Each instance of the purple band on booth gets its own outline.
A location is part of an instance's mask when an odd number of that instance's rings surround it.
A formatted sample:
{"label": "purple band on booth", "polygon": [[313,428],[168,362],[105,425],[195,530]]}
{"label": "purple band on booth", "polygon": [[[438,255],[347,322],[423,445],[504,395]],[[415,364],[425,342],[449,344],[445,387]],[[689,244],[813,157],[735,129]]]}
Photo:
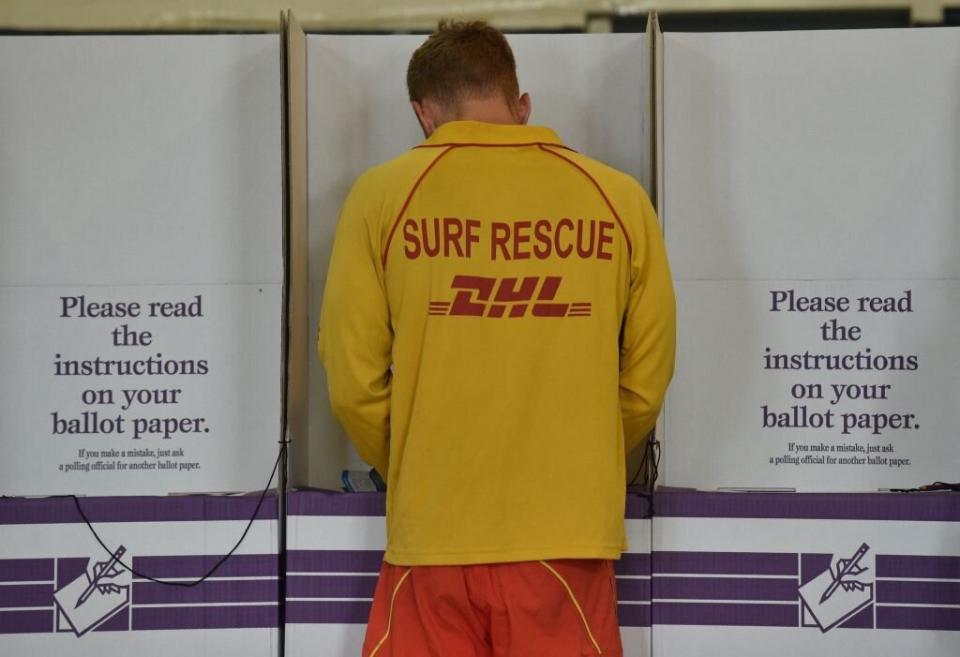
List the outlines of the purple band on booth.
{"label": "purple band on booth", "polygon": [[960,497],[952,493],[901,494],[895,493],[762,493],[682,491],[662,491],[655,495],[655,510],[658,518],[693,517],[779,519],[817,519],[960,522]]}
{"label": "purple band on booth", "polygon": [[[78,497],[82,511],[92,523],[115,522],[215,521],[226,520],[249,520],[257,506],[259,495],[229,496],[195,495],[175,496]],[[12,498],[0,500],[0,525],[52,524],[84,522],[72,497],[58,497],[44,498]],[[267,494],[257,514],[257,520],[275,520],[277,516],[277,500],[275,494]]]}

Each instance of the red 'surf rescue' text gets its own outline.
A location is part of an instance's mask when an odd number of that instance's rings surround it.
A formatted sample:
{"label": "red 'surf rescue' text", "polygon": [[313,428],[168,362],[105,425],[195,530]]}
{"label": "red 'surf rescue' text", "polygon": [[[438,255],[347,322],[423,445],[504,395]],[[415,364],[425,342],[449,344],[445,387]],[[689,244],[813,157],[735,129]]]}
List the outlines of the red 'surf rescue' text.
{"label": "red 'surf rescue' text", "polygon": [[477,219],[451,217],[415,218],[407,218],[403,224],[404,253],[409,260],[424,257],[465,258],[489,256],[490,260],[514,260],[560,258],[572,258],[612,260],[615,223],[611,221],[572,218],[483,222]]}

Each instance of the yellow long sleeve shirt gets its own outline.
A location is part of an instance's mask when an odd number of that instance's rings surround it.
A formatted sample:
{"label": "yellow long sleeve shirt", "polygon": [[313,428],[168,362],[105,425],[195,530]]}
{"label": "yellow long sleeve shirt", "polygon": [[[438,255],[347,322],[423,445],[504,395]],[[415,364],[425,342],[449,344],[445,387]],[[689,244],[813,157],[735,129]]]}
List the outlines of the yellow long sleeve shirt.
{"label": "yellow long sleeve shirt", "polygon": [[327,370],[331,406],[359,451],[387,480],[387,562],[399,565],[488,563],[557,558],[617,558],[624,547],[625,453],[639,444],[655,423],[674,364],[675,302],[660,227],[646,194],[633,178],[565,147],[554,132],[543,127],[457,121],[441,125],[424,143],[360,176],[341,209],[323,301],[317,347]]}

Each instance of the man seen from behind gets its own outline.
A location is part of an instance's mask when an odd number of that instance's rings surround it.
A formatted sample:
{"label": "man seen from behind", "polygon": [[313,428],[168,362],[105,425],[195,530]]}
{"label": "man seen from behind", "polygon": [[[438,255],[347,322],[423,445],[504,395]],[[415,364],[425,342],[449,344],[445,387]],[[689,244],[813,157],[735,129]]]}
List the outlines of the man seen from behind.
{"label": "man seen from behind", "polygon": [[624,549],[625,458],[653,428],[674,366],[675,300],[660,228],[648,197],[633,178],[567,147],[551,128],[529,125],[531,98],[519,92],[513,55],[503,35],[484,23],[443,23],[411,57],[407,78],[410,101],[427,139],[399,157],[368,170],[356,181],[341,210],[322,308],[318,348],[327,371],[331,405],[360,453],[387,481],[387,546],[363,647],[363,657],[617,657],[622,655],[613,564]]}

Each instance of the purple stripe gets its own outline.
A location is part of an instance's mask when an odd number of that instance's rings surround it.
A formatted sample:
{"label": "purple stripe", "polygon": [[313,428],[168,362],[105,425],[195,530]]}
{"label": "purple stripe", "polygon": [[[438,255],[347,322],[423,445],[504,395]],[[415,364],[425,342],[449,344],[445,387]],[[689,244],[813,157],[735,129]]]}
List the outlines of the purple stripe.
{"label": "purple stripe", "polygon": [[[198,578],[207,573],[222,557],[217,555],[185,555],[181,556],[152,556],[134,557],[132,567],[139,572],[155,578]],[[230,557],[218,568],[212,577],[277,576],[279,556],[271,554],[261,554],[239,555],[235,554]]]}
{"label": "purple stripe", "polygon": [[0,559],[0,582],[31,581],[54,581],[54,560],[50,558],[44,559]]}
{"label": "purple stripe", "polygon": [[650,514],[649,498],[636,494],[632,494],[628,493],[626,497],[625,516],[628,519],[650,519]]}
{"label": "purple stripe", "polygon": [[53,584],[45,584],[41,585],[0,585],[0,607],[30,607],[53,606]]}
{"label": "purple stripe", "polygon": [[876,598],[877,603],[937,604],[960,605],[960,582],[899,581],[880,580],[876,582],[877,591]]}
{"label": "purple stripe", "polygon": [[[252,516],[260,494],[239,496],[222,496],[204,495],[168,496],[80,497],[81,508],[91,522],[138,522],[248,520]],[[36,499],[13,498],[0,500],[0,524],[16,524],[82,523],[84,519],[79,515],[72,497],[51,497]],[[277,518],[277,502],[275,494],[268,494],[261,507],[257,519],[270,520]]]}
{"label": "purple stripe", "polygon": [[56,577],[56,588],[59,589],[65,586],[78,577],[84,576],[88,564],[91,560],[86,557],[62,557],[57,560]]}
{"label": "purple stripe", "polygon": [[94,632],[113,631],[129,631],[129,607],[125,607],[117,612],[107,620],[99,625],[93,630]]}
{"label": "purple stripe", "polygon": [[831,567],[833,555],[825,553],[802,553],[801,558],[800,585],[802,586],[813,580],[822,573]]}
{"label": "purple stripe", "polygon": [[372,598],[378,578],[377,576],[298,576],[294,575],[287,578],[287,598]]}
{"label": "purple stripe", "polygon": [[277,605],[239,605],[235,606],[207,607],[203,606],[189,607],[133,607],[132,630],[189,629],[265,628],[278,627],[279,617]]}
{"label": "purple stripe", "polygon": [[0,611],[0,634],[41,633],[52,632],[54,613],[52,608],[48,610],[30,610]]}
{"label": "purple stripe", "polygon": [[653,581],[653,599],[716,600],[797,601],[798,597],[798,583],[796,579],[767,578],[725,578],[703,577],[656,577]]}
{"label": "purple stripe", "polygon": [[648,553],[624,553],[619,560],[614,562],[615,571],[617,575],[626,575],[647,576],[651,576],[651,555]]}
{"label": "purple stripe", "polygon": [[651,598],[651,583],[649,579],[629,579],[617,578],[616,582],[617,594],[617,599],[621,601],[649,601]]}
{"label": "purple stripe", "polygon": [[289,515],[300,516],[385,516],[385,493],[376,492],[352,493],[345,493],[323,490],[311,490],[307,491],[293,491],[287,494]]}
{"label": "purple stripe", "polygon": [[286,619],[288,623],[327,623],[366,624],[369,618],[371,603],[367,601],[293,601],[286,604]]}
{"label": "purple stripe", "polygon": [[[291,516],[367,516],[381,517],[385,515],[385,504],[386,494],[377,492],[347,493],[325,490],[299,490],[288,493],[288,508]],[[628,494],[626,498],[625,517],[629,519],[645,519],[650,517],[648,499],[636,494]]]}
{"label": "purple stripe", "polygon": [[878,629],[890,629],[960,631],[960,608],[934,607],[900,607],[879,605],[876,610],[876,623]]}
{"label": "purple stripe", "polygon": [[279,585],[276,579],[268,580],[209,580],[192,587],[169,586],[147,581],[134,581],[132,602],[135,605],[169,603],[258,602],[274,602],[278,601]]}
{"label": "purple stripe", "polygon": [[764,626],[795,627],[799,626],[799,605],[775,604],[702,603],[671,603],[657,602],[652,607],[654,625],[708,625],[731,626]]}
{"label": "purple stripe", "polygon": [[772,575],[797,576],[798,572],[797,555],[792,553],[710,552],[668,551],[655,551],[652,557],[653,573],[658,574],[720,574],[743,575]]}
{"label": "purple stripe", "polygon": [[796,519],[842,519],[959,522],[960,518],[960,496],[950,493],[926,493],[922,495],[910,495],[886,493],[755,493],[665,491],[657,493],[655,500],[657,517],[779,518]]}
{"label": "purple stripe", "polygon": [[876,555],[876,567],[877,577],[902,578],[960,579],[960,557],[954,556],[886,555]]}
{"label": "purple stripe", "polygon": [[287,572],[343,572],[366,573],[379,573],[383,558],[384,552],[376,550],[288,550],[287,557]]}
{"label": "purple stripe", "polygon": [[874,623],[873,605],[868,605],[838,626],[842,628],[853,629],[873,629]]}
{"label": "purple stripe", "polygon": [[[915,496],[881,493],[723,493],[680,491],[661,491],[656,496],[657,514],[662,517],[720,517],[890,520],[958,522],[960,518],[960,500],[957,495],[933,493]],[[242,520],[250,518],[259,496],[192,496],[138,496],[81,498],[81,506],[92,522],[133,522]],[[385,493],[339,493],[331,491],[294,491],[289,494],[290,515],[383,516],[385,512]],[[72,499],[53,497],[38,499],[15,498],[0,500],[0,524],[82,523]],[[626,500],[626,518],[643,518],[647,516],[646,499],[630,493]],[[276,496],[271,493],[262,505],[258,520],[277,519]]]}
{"label": "purple stripe", "polygon": [[619,625],[622,627],[651,627],[651,606],[648,604],[621,604],[617,606]]}

